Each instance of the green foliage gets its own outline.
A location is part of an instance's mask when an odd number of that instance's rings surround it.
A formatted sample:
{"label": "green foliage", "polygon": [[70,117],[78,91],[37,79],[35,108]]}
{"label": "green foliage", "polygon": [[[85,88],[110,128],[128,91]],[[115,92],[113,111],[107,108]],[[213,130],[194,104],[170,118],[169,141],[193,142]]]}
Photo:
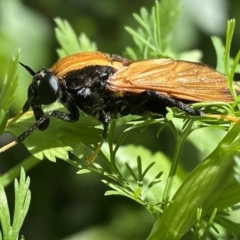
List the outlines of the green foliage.
{"label": "green foliage", "polygon": [[[106,192],[106,195],[121,195],[134,200],[146,207],[152,214],[157,215],[161,210],[162,201],[159,201],[159,196],[163,195],[164,188],[164,184],[166,181],[166,175],[162,175],[165,170],[169,169],[170,165],[169,159],[162,153],[153,154],[148,150],[142,147],[138,147],[131,145],[119,148],[118,153],[115,158],[107,157],[105,156],[109,154],[107,143],[103,147],[103,152],[107,153],[102,156],[105,168],[101,163],[94,163],[90,165],[81,161],[81,165],[78,164],[79,169],[78,174],[81,174],[89,172],[94,172],[105,176],[109,178],[102,180],[105,184],[109,186],[113,189]],[[182,180],[181,177],[183,174],[181,169],[178,170],[178,175],[175,180],[174,187],[179,186]],[[74,161],[70,160],[66,160],[73,165],[74,165]],[[136,159],[136,151],[140,157],[137,157],[136,161],[132,159]],[[117,146],[113,145],[113,151],[115,151]]]}
{"label": "green foliage", "polygon": [[1,90],[0,97],[1,108],[0,111],[0,134],[2,134],[2,133],[5,128],[8,118],[8,111],[12,104],[14,97],[15,92],[18,84],[18,76],[17,72],[18,68],[18,64],[20,57],[20,53],[18,52],[17,56],[12,58],[12,61],[11,61],[7,72],[5,78],[2,91]]}
{"label": "green foliage", "polygon": [[30,180],[27,176],[27,179],[23,169],[21,169],[20,175],[20,179],[18,182],[15,178],[14,184],[15,196],[15,203],[14,207],[13,220],[11,221],[9,208],[7,199],[2,182],[2,180],[0,177],[0,197],[1,201],[0,208],[0,220],[1,224],[0,239],[8,240],[12,240],[23,239],[23,237],[19,238],[19,233],[29,208],[31,196],[30,189],[29,191]]}
{"label": "green foliage", "polygon": [[[240,237],[239,226],[225,217],[226,209],[240,202],[239,169],[239,162],[236,156],[240,149],[239,126],[219,120],[214,120],[202,117],[191,117],[177,109],[169,109],[167,117],[158,119],[150,119],[134,117],[111,122],[108,138],[108,144],[104,145],[97,161],[90,165],[85,161],[86,148],[94,150],[100,139],[102,131],[96,126],[100,123],[82,113],[78,123],[67,124],[57,119],[51,119],[51,126],[44,133],[37,131],[25,140],[24,144],[35,158],[42,159],[46,158],[52,161],[61,158],[78,169],[78,175],[93,172],[104,176],[103,183],[109,186],[112,190],[107,191],[105,195],[121,195],[129,198],[143,205],[155,217],[156,222],[148,239],[178,239],[192,229],[196,239],[206,239],[210,231],[216,230],[215,224],[220,225],[235,236]],[[145,8],[140,9],[140,14],[133,14],[140,27],[136,30],[126,26],[126,29],[131,35],[136,46],[126,48],[126,52],[131,59],[140,59],[154,57],[171,57],[192,56],[193,52],[185,53],[175,53],[168,40],[173,37],[172,32],[181,9],[179,0],[164,0],[160,3],[156,2],[150,14]],[[217,69],[227,75],[228,84],[235,101],[232,105],[224,103],[198,103],[193,106],[224,114],[238,114],[239,111],[235,112],[238,106],[238,98],[232,86],[234,73],[239,71],[240,50],[234,59],[230,59],[230,50],[235,24],[235,20],[228,21],[225,46],[217,36],[212,39],[217,55]],[[185,143],[190,134],[206,127],[226,131],[225,136],[202,162],[188,176],[178,163]],[[153,124],[159,126],[159,133],[165,127],[170,128],[175,138],[176,144],[175,151],[171,160],[160,152],[153,154],[145,148],[130,145],[123,147],[123,142],[133,129],[143,130]],[[91,42],[84,34],[77,36],[68,22],[59,18],[55,20],[57,25],[56,36],[61,47],[58,51],[60,57],[82,51],[96,51],[96,44]],[[0,115],[0,120],[5,127],[7,112],[9,108],[16,85],[18,56],[15,58],[0,98],[5,99]],[[34,121],[32,114],[27,114],[5,130],[18,135],[30,126]],[[114,140],[116,125],[126,123],[132,124],[121,133],[116,142]],[[56,104],[50,108],[65,111]],[[75,156],[69,157],[69,151]],[[191,140],[197,145],[197,141]]]}
{"label": "green foliage", "polygon": [[137,51],[130,47],[126,47],[126,51],[131,58],[135,60],[138,59],[145,59],[151,57],[162,57],[168,55],[168,43],[167,41],[172,30],[175,25],[177,20],[180,13],[180,0],[170,0],[172,1],[163,0],[160,4],[157,0],[150,15],[146,8],[142,7],[139,14],[134,13],[133,16],[140,26],[137,30],[135,30],[129,27],[124,27],[132,36],[135,43],[137,47]]}
{"label": "green foliage", "polygon": [[78,37],[69,23],[65,20],[61,20],[60,18],[56,18],[55,21],[57,27],[55,30],[56,37],[61,47],[61,48],[57,50],[59,57],[62,58],[68,55],[69,55],[80,52],[89,51],[96,51],[97,49],[96,45],[94,42],[90,42],[90,41],[87,36],[83,33]]}
{"label": "green foliage", "polygon": [[[229,186],[231,189],[233,183],[236,189],[240,189],[237,185],[234,179],[233,174],[234,157],[240,149],[239,126],[235,125],[226,135],[221,141],[215,150],[200,164],[191,172],[172,198],[172,203],[167,206],[161,217],[161,221],[156,230],[149,239],[157,239],[157,237],[161,239],[176,239],[186,233],[196,220],[196,213],[199,206],[202,208],[202,217],[212,213],[215,209],[222,210],[222,207],[229,207],[240,202],[240,194],[236,194],[228,195]],[[235,232],[239,236],[239,231]]]}
{"label": "green foliage", "polygon": [[238,158],[235,159],[236,164],[234,168],[235,174],[234,175],[239,184],[240,184],[240,159]]}
{"label": "green foliage", "polygon": [[136,30],[128,26],[125,27],[125,30],[131,35],[136,46],[134,47],[126,47],[125,51],[127,56],[131,59],[135,60],[140,59],[157,58],[162,57],[176,59],[185,59],[195,61],[200,61],[201,51],[199,50],[193,50],[186,52],[178,53],[174,51],[171,43],[174,37],[172,33],[174,28],[181,13],[182,6],[179,0],[163,0],[159,2],[157,0],[152,8],[151,14],[147,9],[142,7],[139,14],[134,13],[133,16],[139,25],[139,26]]}

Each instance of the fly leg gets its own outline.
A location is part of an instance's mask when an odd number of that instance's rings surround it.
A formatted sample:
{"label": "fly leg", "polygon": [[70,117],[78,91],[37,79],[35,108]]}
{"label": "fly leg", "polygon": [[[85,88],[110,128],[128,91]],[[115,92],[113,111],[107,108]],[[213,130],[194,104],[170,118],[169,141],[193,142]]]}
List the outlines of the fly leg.
{"label": "fly leg", "polygon": [[120,112],[123,116],[130,114],[140,114],[140,115],[145,112],[151,112],[159,114],[164,116],[166,113],[166,107],[176,107],[190,114],[191,115],[202,116],[206,115],[203,112],[193,108],[189,106],[189,105],[178,100],[167,96],[158,92],[150,90],[148,90],[134,96],[134,98],[129,100],[129,104]]}
{"label": "fly leg", "polygon": [[[66,113],[58,111],[51,111],[43,116],[37,121],[33,125],[20,135],[16,138],[17,143],[21,142],[27,138],[31,133],[41,126],[42,126],[42,124],[49,120],[50,117],[55,117],[67,122],[74,122],[78,120],[79,118],[78,116],[78,118],[72,113]],[[78,111],[78,115],[79,117],[79,113]]]}
{"label": "fly leg", "polygon": [[102,122],[103,126],[103,131],[102,135],[103,139],[106,139],[107,137],[109,125],[111,118],[102,111],[100,111],[99,115],[98,120]]}
{"label": "fly leg", "polygon": [[222,119],[230,121],[238,124],[239,125],[240,125],[240,121],[238,117],[229,115],[213,114],[206,114],[203,112],[199,110],[192,108],[188,105],[180,101],[170,97],[168,97],[158,92],[148,90],[148,91],[140,94],[146,95],[145,94],[158,99],[165,103],[168,106],[173,107],[177,107],[182,110],[190,114],[191,115],[199,116],[203,116],[211,118]]}
{"label": "fly leg", "polygon": [[107,137],[109,125],[111,118],[107,115],[103,112],[105,111],[100,111],[98,114],[97,119],[102,122],[103,126],[102,140],[101,141],[95,149],[92,155],[91,155],[87,157],[87,161],[89,164],[93,163],[98,154],[101,149],[102,146],[104,142]]}
{"label": "fly leg", "polygon": [[70,122],[74,122],[78,120],[79,118],[79,112],[78,108],[74,105],[73,104],[69,104],[67,107],[70,113],[66,113],[58,111],[53,111],[49,112],[41,117],[29,128],[17,137],[16,140],[8,144],[1,148],[0,149],[0,153],[5,151],[15,145],[23,141],[33,132],[38,128],[39,128],[42,130],[45,130],[40,128],[47,125],[44,124],[46,123],[48,124],[50,116],[51,117],[55,117],[60,119],[64,121]]}
{"label": "fly leg", "polygon": [[147,98],[147,99],[151,98],[155,98],[166,104],[167,106],[172,107],[176,107],[186,112],[191,115],[202,116],[206,115],[201,111],[196,109],[195,109],[191,107],[187,104],[183,103],[183,102],[173,98],[167,96],[162,94],[159,92],[154,91],[150,90],[147,91],[140,94],[144,95],[143,96],[143,98]]}

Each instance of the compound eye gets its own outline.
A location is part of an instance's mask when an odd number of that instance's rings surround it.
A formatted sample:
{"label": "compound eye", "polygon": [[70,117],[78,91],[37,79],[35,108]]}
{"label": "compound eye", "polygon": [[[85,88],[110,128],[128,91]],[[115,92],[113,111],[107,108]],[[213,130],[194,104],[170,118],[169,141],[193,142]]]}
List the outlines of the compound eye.
{"label": "compound eye", "polygon": [[59,97],[60,93],[60,89],[58,80],[55,75],[54,75],[51,73],[46,73],[42,78],[40,81],[38,88],[38,96],[40,104],[47,105],[48,105],[56,101]]}

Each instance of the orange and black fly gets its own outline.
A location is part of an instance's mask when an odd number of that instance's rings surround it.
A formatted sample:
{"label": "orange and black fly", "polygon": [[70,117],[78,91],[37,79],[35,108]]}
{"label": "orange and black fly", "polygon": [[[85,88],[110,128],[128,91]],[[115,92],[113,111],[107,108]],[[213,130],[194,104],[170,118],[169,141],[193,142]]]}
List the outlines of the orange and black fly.
{"label": "orange and black fly", "polygon": [[[27,137],[36,129],[45,130],[48,126],[50,121],[50,117],[55,117],[68,122],[78,121],[80,116],[79,109],[100,121],[103,125],[103,131],[102,136],[104,140],[107,136],[108,128],[111,118],[116,118],[130,114],[143,115],[150,113],[166,115],[166,107],[176,107],[191,115],[204,116],[203,112],[188,105],[189,103],[219,101],[228,103],[234,101],[228,88],[225,76],[204,64],[178,60],[164,59],[154,59],[135,61],[130,61],[117,55],[109,55],[99,52],[85,52],[65,57],[57,62],[50,68],[44,68],[35,73],[30,67],[21,63],[22,66],[26,68],[33,77],[32,82],[28,89],[28,98],[23,108],[22,114],[32,108],[36,121],[33,125],[19,136],[13,144],[21,142]],[[58,100],[69,112],[51,111],[45,114],[42,109],[42,106],[51,104]],[[240,93],[240,87],[234,83],[235,91]],[[10,147],[5,146],[0,150],[4,151]]]}

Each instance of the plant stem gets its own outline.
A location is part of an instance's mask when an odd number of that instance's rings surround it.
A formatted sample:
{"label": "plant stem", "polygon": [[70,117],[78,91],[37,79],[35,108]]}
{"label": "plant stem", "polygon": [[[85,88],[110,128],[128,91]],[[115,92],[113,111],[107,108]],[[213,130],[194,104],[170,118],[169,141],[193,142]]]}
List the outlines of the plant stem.
{"label": "plant stem", "polygon": [[193,121],[190,121],[187,125],[184,131],[180,134],[178,133],[173,124],[170,123],[169,125],[173,132],[175,136],[176,140],[176,148],[174,154],[173,159],[166,183],[165,188],[163,194],[162,201],[163,203],[162,208],[163,211],[168,204],[174,179],[174,177],[176,174],[177,169],[180,157],[182,152],[183,146],[188,135],[190,134]]}
{"label": "plant stem", "polygon": [[166,183],[163,195],[162,202],[163,202],[162,209],[165,210],[163,209],[167,206],[170,196],[173,183],[174,177],[176,173],[178,164],[182,150],[184,142],[183,139],[179,138],[177,140],[176,147],[173,158],[173,161],[171,167]]}

